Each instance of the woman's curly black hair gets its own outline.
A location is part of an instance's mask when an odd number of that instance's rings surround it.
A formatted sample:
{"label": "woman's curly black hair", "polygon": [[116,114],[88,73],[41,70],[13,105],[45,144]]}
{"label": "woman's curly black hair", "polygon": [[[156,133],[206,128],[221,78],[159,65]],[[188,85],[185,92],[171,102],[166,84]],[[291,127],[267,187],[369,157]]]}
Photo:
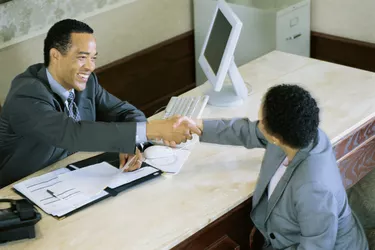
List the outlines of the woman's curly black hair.
{"label": "woman's curly black hair", "polygon": [[308,91],[297,85],[286,84],[282,84],[270,88],[265,95],[263,102],[263,123],[267,132],[281,139],[283,143],[293,148],[303,148],[309,145],[309,144],[315,137],[317,135],[319,123],[319,109],[315,100]]}

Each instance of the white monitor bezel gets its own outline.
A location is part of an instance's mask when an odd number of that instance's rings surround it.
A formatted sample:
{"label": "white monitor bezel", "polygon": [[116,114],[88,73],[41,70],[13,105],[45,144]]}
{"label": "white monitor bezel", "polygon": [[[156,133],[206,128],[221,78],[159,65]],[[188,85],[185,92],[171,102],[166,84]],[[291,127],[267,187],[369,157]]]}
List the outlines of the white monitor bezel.
{"label": "white monitor bezel", "polygon": [[[212,84],[215,91],[220,91],[223,85],[226,76],[233,58],[236,46],[239,39],[242,27],[242,23],[241,21],[226,2],[223,0],[218,0],[214,13],[213,17],[210,24],[200,55],[198,61],[203,71],[211,84]],[[204,54],[210,36],[212,31],[213,25],[215,21],[219,9],[231,25],[232,29],[225,48],[220,64],[217,74],[216,76]]]}

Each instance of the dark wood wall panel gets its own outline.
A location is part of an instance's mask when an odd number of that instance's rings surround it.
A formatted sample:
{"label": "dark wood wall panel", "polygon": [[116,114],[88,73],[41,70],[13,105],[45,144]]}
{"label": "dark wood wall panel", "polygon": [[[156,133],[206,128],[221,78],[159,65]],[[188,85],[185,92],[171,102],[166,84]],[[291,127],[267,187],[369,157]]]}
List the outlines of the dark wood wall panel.
{"label": "dark wood wall panel", "polygon": [[250,218],[250,213],[252,205],[250,198],[223,216],[190,237],[172,249],[175,250],[186,250],[221,249],[239,249],[243,250],[250,249],[249,242],[249,236],[253,225]]}
{"label": "dark wood wall panel", "polygon": [[148,116],[152,115],[156,110],[167,104],[171,96],[180,94],[195,87],[194,39],[192,30],[181,35],[119,60],[96,70],[97,75],[100,83],[105,89],[122,100],[128,101],[144,112]]}
{"label": "dark wood wall panel", "polygon": [[317,32],[311,32],[311,57],[322,60],[344,65],[361,69],[370,71],[375,72],[375,44],[354,40],[330,35]]}

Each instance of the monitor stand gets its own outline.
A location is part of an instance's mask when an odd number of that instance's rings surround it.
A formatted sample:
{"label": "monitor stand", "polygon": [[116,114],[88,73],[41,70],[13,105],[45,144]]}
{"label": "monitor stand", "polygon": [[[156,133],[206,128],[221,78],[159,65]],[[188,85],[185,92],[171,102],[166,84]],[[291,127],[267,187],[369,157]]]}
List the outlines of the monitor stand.
{"label": "monitor stand", "polygon": [[228,72],[229,77],[232,84],[224,84],[219,92],[213,90],[213,88],[206,93],[209,97],[208,103],[213,106],[224,107],[239,106],[243,104],[244,100],[246,100],[248,95],[248,90],[238,69],[233,59],[232,60]]}

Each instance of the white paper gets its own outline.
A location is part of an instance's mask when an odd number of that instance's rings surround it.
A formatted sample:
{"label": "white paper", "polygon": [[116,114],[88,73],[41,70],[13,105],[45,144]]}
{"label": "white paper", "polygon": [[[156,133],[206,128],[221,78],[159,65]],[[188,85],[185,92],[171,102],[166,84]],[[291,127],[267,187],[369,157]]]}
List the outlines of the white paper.
{"label": "white paper", "polygon": [[[27,197],[44,211],[49,214],[56,216],[61,216],[68,213],[85,204],[92,201],[93,198],[97,199],[98,197],[88,197],[83,195],[79,191],[74,188],[62,189],[63,183],[58,177],[62,174],[68,173],[71,171],[66,168],[62,168],[43,175],[29,179],[15,185],[14,186],[15,189],[23,194]],[[56,193],[57,198],[48,193],[47,190],[55,190],[60,192]],[[106,192],[99,195],[104,196]]]}
{"label": "white paper", "polygon": [[[88,196],[92,196],[96,195],[108,186],[111,181],[116,175],[120,173],[119,169],[114,167],[105,161],[100,163],[81,168],[58,176],[59,180],[65,184],[63,189],[67,189],[70,187],[74,187]],[[63,191],[62,189],[58,191]]]}
{"label": "white paper", "polygon": [[155,167],[169,174],[178,174],[180,171],[183,165],[186,161],[190,155],[190,151],[189,150],[177,149],[176,148],[172,149],[174,153],[172,156],[154,159],[146,159],[145,162],[150,165]]}
{"label": "white paper", "polygon": [[70,187],[74,187],[85,195],[90,197],[98,194],[102,191],[107,187],[114,188],[125,184],[158,171],[158,170],[154,168],[148,167],[141,168],[135,171],[129,172],[124,172],[119,169],[114,167],[106,162],[102,162],[60,175],[59,174],[58,179],[62,181],[63,187],[61,185],[54,188],[61,188],[55,192],[62,192],[69,189]]}
{"label": "white paper", "polygon": [[23,194],[48,214],[60,217],[72,211],[108,194],[104,189],[106,187],[114,188],[130,182],[158,171],[157,169],[149,167],[145,167],[132,172],[124,172],[114,167],[106,162],[92,165],[72,171],[66,168],[59,169],[38,177],[32,178],[14,185],[15,189]]}
{"label": "white paper", "polygon": [[108,187],[113,188],[115,188],[124,184],[129,183],[133,181],[149,175],[149,174],[156,173],[158,170],[154,168],[150,167],[143,167],[135,171],[129,172],[119,172],[121,173],[115,175],[112,179],[108,186]]}

